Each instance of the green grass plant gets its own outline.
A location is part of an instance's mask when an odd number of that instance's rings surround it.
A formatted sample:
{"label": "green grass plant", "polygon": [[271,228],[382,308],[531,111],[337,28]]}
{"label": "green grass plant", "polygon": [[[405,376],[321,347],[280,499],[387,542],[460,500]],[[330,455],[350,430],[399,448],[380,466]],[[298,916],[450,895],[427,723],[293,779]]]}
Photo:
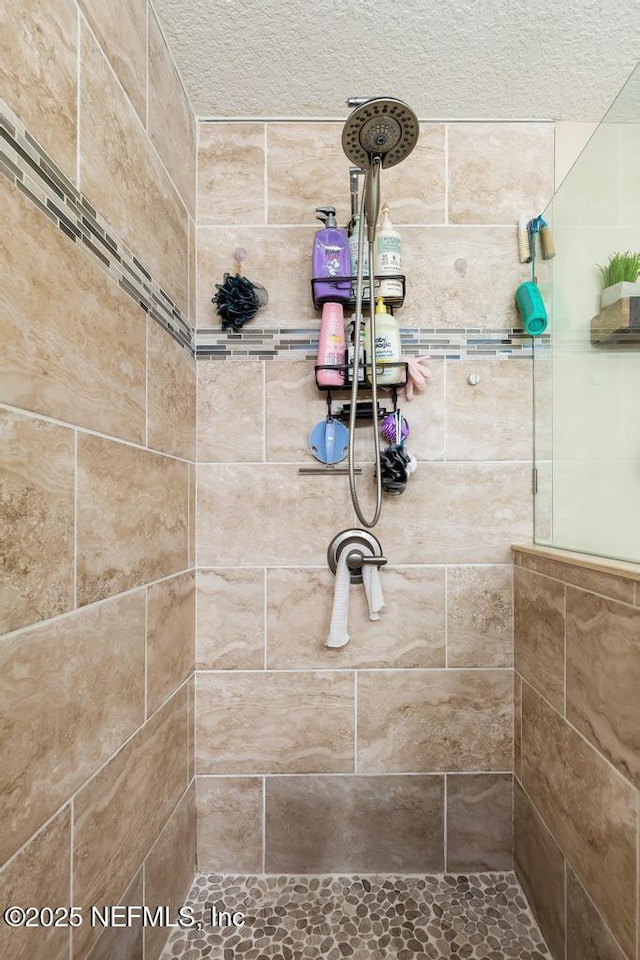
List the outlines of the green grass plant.
{"label": "green grass plant", "polygon": [[618,252],[611,255],[605,266],[598,265],[601,272],[602,277],[603,289],[623,281],[635,283],[640,275],[640,253],[632,253],[628,251],[623,253]]}

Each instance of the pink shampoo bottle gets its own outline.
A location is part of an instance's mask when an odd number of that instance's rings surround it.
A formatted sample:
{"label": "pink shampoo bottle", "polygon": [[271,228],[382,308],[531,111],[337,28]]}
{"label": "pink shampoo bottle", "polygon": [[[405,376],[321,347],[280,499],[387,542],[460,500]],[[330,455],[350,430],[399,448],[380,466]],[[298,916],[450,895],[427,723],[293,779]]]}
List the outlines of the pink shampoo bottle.
{"label": "pink shampoo bottle", "polygon": [[[337,366],[345,364],[345,338],[343,308],[341,303],[328,302],[323,305],[320,332],[318,354],[318,366],[333,365]],[[334,370],[322,369],[317,371],[317,384],[324,387],[344,385],[344,370]]]}

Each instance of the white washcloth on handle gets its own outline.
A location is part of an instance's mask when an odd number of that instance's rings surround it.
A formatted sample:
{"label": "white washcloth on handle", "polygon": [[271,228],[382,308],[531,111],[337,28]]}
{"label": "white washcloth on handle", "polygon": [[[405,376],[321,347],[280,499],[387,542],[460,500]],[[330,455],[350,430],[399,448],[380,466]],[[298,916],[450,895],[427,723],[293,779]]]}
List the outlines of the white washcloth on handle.
{"label": "white washcloth on handle", "polygon": [[374,565],[363,564],[362,570],[363,582],[366,597],[369,610],[369,619],[373,621],[380,619],[380,612],[384,609],[385,603],[382,591],[378,566]]}
{"label": "white washcloth on handle", "polygon": [[338,560],[335,577],[334,596],[330,628],[326,646],[332,648],[338,648],[347,644],[349,640],[348,625],[349,592],[350,586],[350,573],[346,561],[346,551],[343,551]]}

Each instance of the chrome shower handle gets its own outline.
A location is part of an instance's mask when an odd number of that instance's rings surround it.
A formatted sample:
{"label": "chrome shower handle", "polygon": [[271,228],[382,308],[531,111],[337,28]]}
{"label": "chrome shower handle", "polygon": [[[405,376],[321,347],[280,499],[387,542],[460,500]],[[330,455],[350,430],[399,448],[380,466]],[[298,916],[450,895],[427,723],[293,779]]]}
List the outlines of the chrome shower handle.
{"label": "chrome shower handle", "polygon": [[387,564],[387,558],[379,556],[367,556],[358,550],[352,550],[347,554],[346,559],[347,567],[351,570],[359,570],[364,566],[375,566],[380,567]]}

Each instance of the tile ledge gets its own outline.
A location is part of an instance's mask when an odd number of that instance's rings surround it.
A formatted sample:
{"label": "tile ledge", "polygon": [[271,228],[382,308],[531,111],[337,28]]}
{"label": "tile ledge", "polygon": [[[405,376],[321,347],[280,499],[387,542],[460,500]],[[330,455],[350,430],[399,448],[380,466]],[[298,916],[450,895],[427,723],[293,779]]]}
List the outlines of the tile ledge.
{"label": "tile ledge", "polygon": [[567,564],[640,582],[640,564],[589,555],[550,547],[535,545],[524,545],[515,544],[510,547],[514,554],[527,554]]}

